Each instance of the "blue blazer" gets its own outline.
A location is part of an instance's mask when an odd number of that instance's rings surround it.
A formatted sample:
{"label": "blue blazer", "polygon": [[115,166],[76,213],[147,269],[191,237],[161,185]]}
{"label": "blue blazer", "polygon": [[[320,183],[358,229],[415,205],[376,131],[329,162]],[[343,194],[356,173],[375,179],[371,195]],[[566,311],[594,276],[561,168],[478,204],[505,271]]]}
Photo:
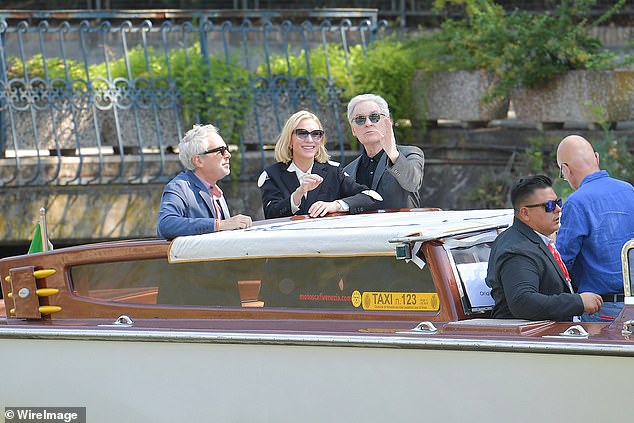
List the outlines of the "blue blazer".
{"label": "blue blazer", "polygon": [[[383,201],[377,206],[386,209],[415,208],[421,207],[420,190],[423,184],[424,166],[424,152],[416,146],[406,146],[396,145],[400,154],[395,164],[388,162],[387,154],[383,154],[378,164],[370,188],[382,195]],[[343,169],[356,181],[357,170],[360,160],[360,155]]]}
{"label": "blue blazer", "polygon": [[[361,193],[369,188],[356,182],[351,177],[344,173],[341,167],[326,163],[315,162],[312,169],[312,173],[322,176],[324,181],[316,188],[308,193],[306,197],[302,199],[298,210],[295,214],[308,214],[308,210],[312,204],[318,201],[324,201],[331,202],[337,200],[343,200],[350,206],[349,213],[353,214],[376,209],[379,202],[371,196]],[[300,186],[295,172],[287,172],[289,164],[277,162],[264,170],[269,176],[260,187],[265,218],[274,218],[294,215],[291,211],[290,200],[291,195]]]}
{"label": "blue blazer", "polygon": [[216,215],[215,209],[207,189],[197,176],[192,171],[188,170],[177,174],[165,187],[163,192],[158,216],[157,233],[160,238],[171,239],[178,236],[193,235],[214,232]]}

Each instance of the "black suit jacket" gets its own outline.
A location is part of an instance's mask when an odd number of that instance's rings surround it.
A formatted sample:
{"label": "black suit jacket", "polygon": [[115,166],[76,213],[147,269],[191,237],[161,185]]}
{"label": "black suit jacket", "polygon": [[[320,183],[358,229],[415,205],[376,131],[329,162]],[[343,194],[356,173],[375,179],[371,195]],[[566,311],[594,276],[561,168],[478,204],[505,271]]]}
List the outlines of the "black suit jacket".
{"label": "black suit jacket", "polygon": [[[315,162],[311,173],[320,175],[324,180],[318,187],[308,193],[306,197],[302,199],[299,209],[296,214],[307,214],[310,206],[317,201],[328,201],[343,200],[350,206],[349,213],[358,213],[370,210],[375,210],[378,206],[377,200],[361,192],[369,189],[364,185],[358,184],[350,177],[344,174],[342,169],[329,163],[321,163]],[[272,218],[288,216],[292,215],[290,203],[291,194],[300,186],[295,172],[287,171],[289,164],[283,163],[276,163],[264,169],[269,177],[260,187],[265,218]]]}
{"label": "black suit jacket", "polygon": [[[420,148],[413,146],[406,146],[396,145],[400,155],[394,165],[384,153],[379,162],[370,188],[380,194],[384,199],[377,207],[388,209],[397,208],[421,208],[420,191],[423,182],[424,168],[424,153]],[[345,167],[344,171],[350,175],[356,180],[357,171],[360,160],[360,156]]]}
{"label": "black suit jacket", "polygon": [[527,225],[515,218],[512,226],[497,237],[492,246],[489,259],[486,282],[492,289],[491,293],[495,302],[493,318],[515,318],[535,320],[554,320],[571,321],[573,316],[583,314],[583,304],[579,294],[571,293],[565,281],[565,277],[543,240]]}

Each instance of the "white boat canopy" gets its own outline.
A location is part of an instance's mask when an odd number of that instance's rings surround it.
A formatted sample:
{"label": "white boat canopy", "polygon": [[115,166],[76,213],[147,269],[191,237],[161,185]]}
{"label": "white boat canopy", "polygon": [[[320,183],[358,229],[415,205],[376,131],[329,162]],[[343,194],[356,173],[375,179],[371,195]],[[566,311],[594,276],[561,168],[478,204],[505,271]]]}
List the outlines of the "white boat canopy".
{"label": "white boat canopy", "polygon": [[322,218],[304,218],[296,220],[278,221],[255,226],[245,230],[221,232],[175,238],[171,244],[168,258],[171,263],[251,257],[255,258],[268,257],[289,257],[321,255],[327,256],[376,255],[395,255],[395,245],[392,241],[410,237],[430,239],[438,239],[488,228],[500,227],[512,224],[513,212],[510,208],[487,210],[445,211],[421,211],[351,215]]}

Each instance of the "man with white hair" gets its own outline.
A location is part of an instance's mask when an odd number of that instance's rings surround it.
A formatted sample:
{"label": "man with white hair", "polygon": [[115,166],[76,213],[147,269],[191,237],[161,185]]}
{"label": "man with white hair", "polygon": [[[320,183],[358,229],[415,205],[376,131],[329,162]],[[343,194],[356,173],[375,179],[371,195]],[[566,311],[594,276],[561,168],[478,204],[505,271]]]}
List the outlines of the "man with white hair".
{"label": "man with white hair", "polygon": [[186,170],[180,173],[167,184],[163,191],[158,218],[157,232],[160,238],[172,239],[178,236],[201,234],[226,230],[243,229],[251,226],[251,217],[242,215],[231,216],[222,191],[217,185],[218,181],[230,174],[230,153],[226,144],[213,125],[196,125],[185,134],[179,145],[179,158]]}
{"label": "man with white hair", "polygon": [[363,94],[352,98],[348,105],[347,112],[352,133],[364,147],[362,154],[345,167],[344,171],[352,177],[358,183],[369,187],[380,194],[383,199],[379,207],[384,209],[417,208],[421,206],[420,196],[419,192],[422,186],[424,170],[424,153],[419,147],[397,145],[393,130],[393,125],[390,115],[388,104],[381,96],[373,94]]}
{"label": "man with white hair", "polygon": [[634,187],[629,183],[610,177],[607,171],[599,169],[599,156],[588,141],[579,135],[572,135],[564,138],[560,143],[557,150],[557,163],[560,169],[560,174],[575,191],[564,204],[561,215],[561,226],[557,234],[556,245],[564,261],[579,292],[591,292],[601,295],[604,302],[600,312],[593,315],[584,314],[581,321],[611,321],[617,316],[623,306],[624,297],[621,252],[623,244],[634,237]]}

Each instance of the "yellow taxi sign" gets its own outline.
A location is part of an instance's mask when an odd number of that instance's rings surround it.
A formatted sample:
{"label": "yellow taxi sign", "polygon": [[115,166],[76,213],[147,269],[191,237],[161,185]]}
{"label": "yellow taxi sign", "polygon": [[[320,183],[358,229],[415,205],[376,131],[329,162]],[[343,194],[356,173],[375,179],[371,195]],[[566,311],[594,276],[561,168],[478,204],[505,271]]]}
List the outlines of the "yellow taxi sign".
{"label": "yellow taxi sign", "polygon": [[401,311],[439,311],[439,298],[437,293],[401,292],[366,292],[360,293],[356,290],[352,295],[354,307],[362,306],[363,310],[378,311],[378,310]]}

